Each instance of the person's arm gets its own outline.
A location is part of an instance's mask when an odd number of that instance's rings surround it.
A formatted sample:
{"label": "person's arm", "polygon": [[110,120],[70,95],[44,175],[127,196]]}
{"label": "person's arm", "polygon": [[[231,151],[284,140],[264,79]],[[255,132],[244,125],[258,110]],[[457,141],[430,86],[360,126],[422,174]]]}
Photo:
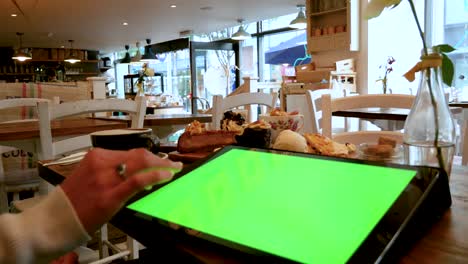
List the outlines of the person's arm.
{"label": "person's arm", "polygon": [[82,244],[89,240],[90,238],[78,218],[69,200],[62,189],[59,187],[52,192],[42,201],[35,206],[18,214],[4,214],[0,215],[0,263],[47,263]]}
{"label": "person's arm", "polygon": [[[162,159],[144,149],[136,149],[128,151],[113,151],[95,148],[90,150],[71,175],[65,179],[63,183],[37,205],[18,214],[8,214],[0,215],[0,263],[45,263],[64,254],[90,239],[88,233],[92,234],[103,224],[109,221],[114,214],[119,210],[132,195],[148,186],[170,180],[174,173],[182,169],[182,163]],[[118,166],[125,163],[125,171],[119,175]],[[152,170],[147,168],[157,168]]]}

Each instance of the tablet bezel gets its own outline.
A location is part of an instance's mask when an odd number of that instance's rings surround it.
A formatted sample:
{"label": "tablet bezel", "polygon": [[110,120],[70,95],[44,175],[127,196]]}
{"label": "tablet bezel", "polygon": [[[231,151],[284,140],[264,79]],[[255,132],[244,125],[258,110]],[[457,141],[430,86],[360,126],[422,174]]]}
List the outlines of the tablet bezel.
{"label": "tablet bezel", "polygon": [[[352,257],[348,260],[349,263],[378,262],[385,262],[398,258],[403,252],[407,250],[409,244],[415,241],[432,223],[438,219],[441,215],[451,204],[451,199],[448,184],[448,179],[446,175],[441,174],[437,168],[425,167],[419,167],[362,160],[313,155],[304,153],[263,149],[251,149],[243,147],[233,146],[228,146],[215,153],[186,167],[179,173],[175,175],[175,179],[182,177],[191,171],[234,148],[255,151],[268,152],[286,155],[292,155],[318,159],[331,160],[354,163],[416,170],[416,176],[411,180],[410,184],[417,185],[424,185],[424,190],[418,201],[412,208],[393,232],[391,239],[385,239],[385,243],[381,242],[382,232],[382,224],[393,207],[397,202],[401,198],[402,194],[387,213],[372,230],[365,240],[354,253]],[[200,237],[193,237],[187,234],[188,228],[183,228],[176,230],[172,229],[165,221],[152,216],[144,216],[151,218],[153,223],[159,227],[166,228],[176,236],[180,237],[189,236],[193,239],[199,239],[233,249],[240,254],[245,254],[254,258],[256,262],[295,263],[295,262],[281,257],[230,241],[210,235],[204,234]],[[138,200],[151,192],[143,192],[132,199],[132,202]],[[170,183],[170,182],[155,188],[155,190]],[[419,230],[410,230],[415,226]],[[141,213],[136,213],[141,216]]]}

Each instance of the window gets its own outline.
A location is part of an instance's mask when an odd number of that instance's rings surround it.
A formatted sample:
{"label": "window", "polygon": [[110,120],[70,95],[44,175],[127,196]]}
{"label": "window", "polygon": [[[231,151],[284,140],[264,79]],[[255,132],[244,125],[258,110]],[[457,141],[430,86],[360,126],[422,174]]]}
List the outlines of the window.
{"label": "window", "polygon": [[[408,82],[402,75],[406,72],[418,62],[421,53],[422,45],[421,39],[408,2],[403,0],[399,5],[390,11],[384,11],[379,17],[369,20],[368,27],[368,93],[382,93],[382,83],[376,80],[383,78],[384,72],[384,68],[379,66],[385,66],[388,57],[392,56],[396,62],[392,64],[393,72],[389,73],[387,77],[388,81],[388,89],[391,89],[393,93],[416,94],[419,81]],[[420,22],[424,24],[424,0],[416,0],[414,1]]]}
{"label": "window", "polygon": [[432,23],[427,26],[431,32],[430,39],[434,44],[446,43],[457,49],[453,52],[448,54],[454,64],[455,70],[453,85],[454,89],[452,95],[457,100],[464,101],[468,101],[468,0],[449,0],[441,1],[431,0],[432,8],[432,12],[429,13]]}

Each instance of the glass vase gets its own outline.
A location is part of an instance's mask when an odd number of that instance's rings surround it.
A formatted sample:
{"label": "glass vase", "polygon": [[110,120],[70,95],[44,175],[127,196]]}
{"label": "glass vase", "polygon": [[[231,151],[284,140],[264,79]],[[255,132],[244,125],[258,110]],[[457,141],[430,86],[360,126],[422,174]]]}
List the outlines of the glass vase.
{"label": "glass vase", "polygon": [[[405,159],[407,163],[413,165],[419,165],[443,168],[449,177],[455,149],[455,123],[445,98],[443,90],[440,63],[437,66],[424,68],[420,72],[420,82],[413,106],[405,122],[404,133]],[[441,60],[440,54],[436,53],[432,53],[420,57],[423,63],[428,60]]]}

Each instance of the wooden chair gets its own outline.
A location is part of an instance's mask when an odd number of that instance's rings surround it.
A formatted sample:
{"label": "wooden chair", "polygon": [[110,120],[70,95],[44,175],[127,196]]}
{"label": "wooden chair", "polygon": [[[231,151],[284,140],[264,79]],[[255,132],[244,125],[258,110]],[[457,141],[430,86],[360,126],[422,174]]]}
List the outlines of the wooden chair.
{"label": "wooden chair", "polygon": [[[325,88],[324,89],[306,90],[306,101],[308,110],[305,114],[305,118],[311,120],[311,129],[310,133],[322,133],[322,107],[321,102],[322,98],[321,98],[323,94],[329,94],[333,95],[333,92],[331,89]],[[348,127],[349,123],[348,118],[336,117],[338,119],[343,119],[341,120],[331,120],[336,122],[339,121],[340,125],[343,124],[343,126],[337,127],[332,128],[333,133],[338,133],[348,131]],[[341,97],[352,96],[346,93],[344,89],[342,94],[336,91],[334,93],[337,96]]]}
{"label": "wooden chair", "polygon": [[[48,102],[42,102],[38,103],[38,110],[40,126],[40,134],[41,148],[43,159],[52,159],[62,154],[84,149],[91,147],[90,135],[84,135],[63,139],[54,140],[51,131],[51,121],[62,118],[84,114],[114,111],[128,113],[131,117],[131,128],[142,128],[146,111],[146,98],[138,95],[134,100],[112,99],[106,99],[84,100],[68,102],[56,105],[51,104]],[[108,241],[107,223],[100,228],[99,254],[100,260],[96,263],[108,263],[116,259],[128,256],[131,260],[138,258],[138,251],[139,249],[138,242],[127,236],[127,249],[121,250]],[[109,256],[109,249],[113,250],[114,254]]]}
{"label": "wooden chair", "polygon": [[[127,113],[131,116],[131,128],[142,128],[144,123],[144,118],[146,111],[146,98],[138,96],[134,100],[112,99],[106,99],[84,100],[67,102],[60,104],[52,104],[48,101],[37,102],[40,131],[41,155],[41,159],[52,159],[56,158],[60,155],[86,149],[92,146],[89,134],[66,138],[53,138],[51,131],[51,122],[57,119],[84,114],[117,111]],[[127,236],[127,248],[122,250],[108,241],[107,223],[100,228],[99,255],[99,260],[90,263],[109,263],[117,259],[125,257],[132,259],[138,258],[139,245],[137,241]],[[15,204],[16,211],[21,211],[35,204],[35,202],[29,202],[21,204]],[[109,248],[114,254],[109,256]],[[82,250],[87,248],[80,247]]]}
{"label": "wooden chair", "polygon": [[146,109],[146,101],[144,97],[136,97],[135,100],[113,99],[106,99],[84,100],[67,102],[60,104],[51,104],[48,102],[42,102],[38,103],[38,108],[40,131],[40,138],[42,159],[53,159],[62,154],[91,147],[91,143],[89,135],[85,135],[63,139],[59,139],[53,140],[51,126],[51,121],[62,118],[90,113],[109,112],[115,111],[128,113],[131,117],[131,128],[139,128],[143,126]]}
{"label": "wooden chair", "polygon": [[[260,92],[256,93],[245,93],[229,96],[224,98],[220,95],[216,95],[213,97],[212,118],[212,129],[220,129],[220,123],[223,117],[224,112],[231,109],[242,106],[257,105],[264,105],[269,108],[273,108],[276,106],[277,98],[277,93],[263,93]],[[248,116],[249,122],[257,120],[252,116]]]}
{"label": "wooden chair", "polygon": [[306,93],[306,99],[308,106],[308,110],[306,114],[305,112],[305,118],[311,120],[311,125],[312,129],[311,133],[321,133],[322,128],[321,124],[322,116],[322,109],[321,102],[323,93],[324,94],[330,94],[330,90],[328,89],[319,89],[315,90],[307,90]]}
{"label": "wooden chair", "polygon": [[[37,174],[37,169],[33,168],[6,172],[4,168],[3,160],[0,160],[0,213],[9,212],[8,193],[12,193],[13,201],[17,201],[20,200],[19,192],[26,191],[31,191],[35,197],[38,193],[41,180]],[[33,109],[36,113],[37,103],[40,102],[47,102],[50,100],[38,98],[16,98],[12,99],[8,99],[0,100],[0,109],[3,110],[11,109],[12,111],[25,112],[29,109]],[[21,153],[21,151],[28,152],[33,152],[35,148],[32,144],[26,144],[20,149],[9,146],[0,146],[0,155],[6,155],[9,153],[13,154],[13,152]],[[4,124],[13,121],[37,121],[37,118],[29,118],[23,119],[5,121]]]}
{"label": "wooden chair", "polygon": [[394,108],[411,109],[415,97],[411,95],[397,94],[371,94],[361,95],[332,99],[329,94],[324,94],[321,101],[322,107],[322,135],[332,138],[332,114],[334,111],[373,107]]}

